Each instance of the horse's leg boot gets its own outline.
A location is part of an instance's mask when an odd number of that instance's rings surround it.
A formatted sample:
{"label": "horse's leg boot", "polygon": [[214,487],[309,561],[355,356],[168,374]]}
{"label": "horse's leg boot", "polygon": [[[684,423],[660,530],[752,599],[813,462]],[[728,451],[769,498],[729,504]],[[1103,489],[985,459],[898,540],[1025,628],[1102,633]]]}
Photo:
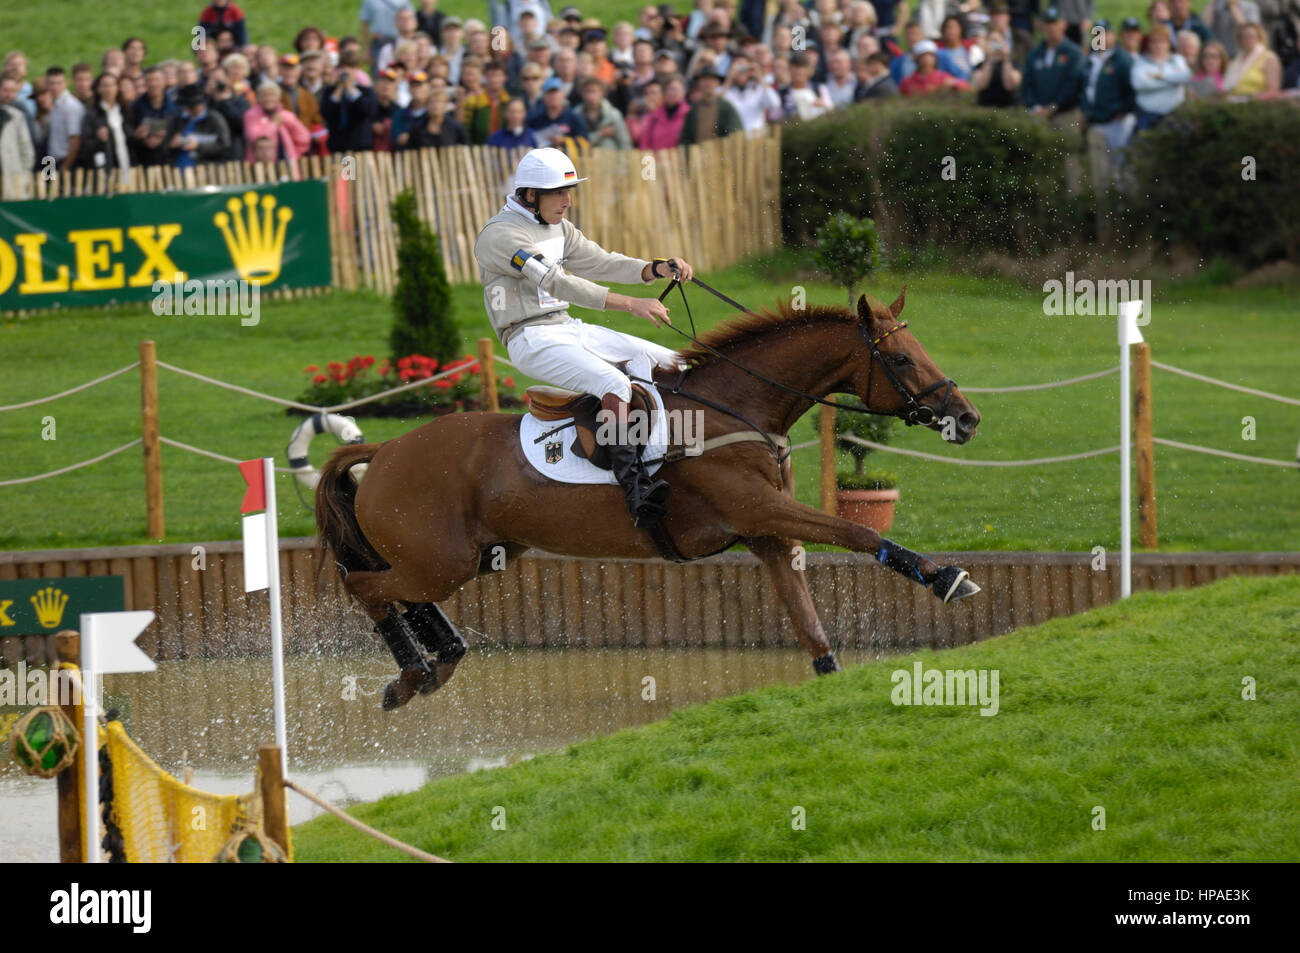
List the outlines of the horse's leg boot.
{"label": "horse's leg boot", "polygon": [[451,664],[459,661],[468,649],[468,643],[459,633],[437,604],[431,602],[412,604],[404,616],[423,648],[433,656],[436,662]]}
{"label": "horse's leg boot", "polygon": [[976,595],[982,588],[970,580],[968,572],[956,566],[943,566],[934,575],[931,584],[934,594],[946,604]]}
{"label": "horse's leg boot", "polygon": [[[611,465],[611,470],[625,492],[627,505],[637,528],[645,528],[655,524],[666,515],[670,487],[666,481],[653,479],[647,472],[641,456],[643,445],[633,443],[621,443],[616,440],[607,446]],[[627,433],[629,404],[616,394],[604,394],[601,401],[602,409],[614,414],[618,432]]]}
{"label": "horse's leg boot", "polygon": [[828,653],[813,660],[813,666],[816,674],[821,675],[830,674],[841,670],[838,662],[834,654]]}
{"label": "horse's leg boot", "polygon": [[386,685],[381,704],[383,710],[393,710],[404,704],[418,692],[426,694],[436,688],[438,683],[436,669],[425,660],[413,635],[396,609],[390,606],[387,617],[375,624],[375,628],[393,655],[401,671],[398,678]]}

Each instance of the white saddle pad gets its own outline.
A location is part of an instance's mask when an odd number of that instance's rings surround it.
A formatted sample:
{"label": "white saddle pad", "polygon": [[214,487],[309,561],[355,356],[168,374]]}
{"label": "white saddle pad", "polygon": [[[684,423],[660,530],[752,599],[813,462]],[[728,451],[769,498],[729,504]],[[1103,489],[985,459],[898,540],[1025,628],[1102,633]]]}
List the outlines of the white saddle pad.
{"label": "white saddle pad", "polygon": [[[535,470],[547,478],[560,482],[579,484],[618,484],[617,480],[611,471],[601,469],[573,452],[572,446],[577,437],[571,418],[554,421],[541,421],[529,413],[521,414],[520,441],[524,455]],[[650,387],[656,410],[649,442],[643,454],[645,460],[654,461],[666,452],[669,436],[662,398],[656,387]],[[662,462],[652,462],[647,467],[648,472],[653,474],[662,466]],[[552,450],[553,463],[547,461],[547,446]],[[555,431],[540,441],[536,439],[551,431]]]}

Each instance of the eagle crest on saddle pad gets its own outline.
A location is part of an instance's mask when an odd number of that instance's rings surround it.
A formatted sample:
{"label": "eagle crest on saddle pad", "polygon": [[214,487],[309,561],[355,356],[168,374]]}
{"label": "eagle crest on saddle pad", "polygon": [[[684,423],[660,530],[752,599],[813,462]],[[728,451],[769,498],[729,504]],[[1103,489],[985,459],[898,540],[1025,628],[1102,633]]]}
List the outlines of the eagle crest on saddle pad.
{"label": "eagle crest on saddle pad", "polygon": [[545,461],[549,464],[554,464],[559,462],[563,457],[563,442],[558,441],[548,441],[545,445]]}

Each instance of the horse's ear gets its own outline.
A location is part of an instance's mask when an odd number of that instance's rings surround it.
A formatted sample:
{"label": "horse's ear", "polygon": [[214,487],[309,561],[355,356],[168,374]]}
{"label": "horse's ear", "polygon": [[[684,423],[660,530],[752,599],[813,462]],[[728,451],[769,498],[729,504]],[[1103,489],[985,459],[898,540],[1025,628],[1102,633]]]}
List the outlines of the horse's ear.
{"label": "horse's ear", "polygon": [[905,299],[906,285],[904,284],[897,299],[891,304],[889,310],[893,318],[897,320],[899,316],[903,311]]}
{"label": "horse's ear", "polygon": [[866,294],[861,294],[857,303],[857,312],[860,319],[864,324],[870,324],[873,316]]}

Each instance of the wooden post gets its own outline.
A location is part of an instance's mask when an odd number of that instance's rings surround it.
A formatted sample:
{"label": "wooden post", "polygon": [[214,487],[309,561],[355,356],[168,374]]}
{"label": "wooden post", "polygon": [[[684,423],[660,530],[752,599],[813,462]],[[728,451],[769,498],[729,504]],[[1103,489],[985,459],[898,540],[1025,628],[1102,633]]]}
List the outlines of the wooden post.
{"label": "wooden post", "polygon": [[482,409],[494,413],[499,412],[499,401],[497,389],[495,365],[493,354],[493,342],[491,338],[481,336],[478,340],[478,356],[481,375],[480,381],[481,387],[481,399]]}
{"label": "wooden post", "polygon": [[[57,775],[58,829],[59,833],[60,863],[84,863],[81,782],[84,775],[84,758],[87,751],[97,752],[97,739],[83,739],[74,756],[74,762]],[[55,635],[56,658],[60,662],[66,662],[80,666],[80,634],[68,629]],[[69,694],[67,704],[59,704],[62,711],[81,732],[83,724],[83,711],[80,699]],[[62,678],[54,682],[60,694],[59,698],[51,699],[52,703],[62,701]]]}
{"label": "wooden post", "polygon": [[834,428],[835,424],[835,408],[822,404],[820,408],[821,476],[821,510],[831,515],[837,515],[836,486],[836,461]]}
{"label": "wooden post", "polygon": [[160,540],[165,536],[163,492],[159,435],[156,353],[155,342],[150,340],[140,342],[141,382],[141,410],[148,527],[147,531],[150,538]]}
{"label": "wooden post", "polygon": [[288,854],[288,823],[283,775],[281,750],[278,746],[267,744],[259,747],[259,763],[258,780],[263,809],[263,828],[266,834]]}
{"label": "wooden post", "polygon": [[1153,429],[1151,398],[1151,356],[1149,343],[1143,342],[1131,345],[1133,376],[1133,418],[1138,497],[1139,543],[1143,548],[1158,549],[1157,517],[1154,470]]}

